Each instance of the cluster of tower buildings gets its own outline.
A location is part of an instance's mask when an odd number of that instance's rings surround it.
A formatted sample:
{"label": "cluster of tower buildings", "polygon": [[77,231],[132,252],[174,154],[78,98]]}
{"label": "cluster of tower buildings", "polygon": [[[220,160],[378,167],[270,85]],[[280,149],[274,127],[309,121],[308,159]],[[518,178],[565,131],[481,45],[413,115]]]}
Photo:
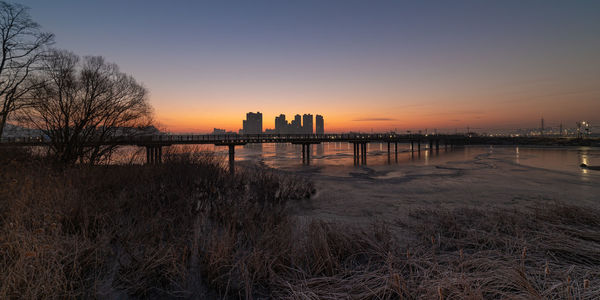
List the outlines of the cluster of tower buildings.
{"label": "cluster of tower buildings", "polygon": [[[291,122],[287,122],[285,114],[281,114],[275,118],[275,129],[266,129],[263,133],[276,134],[324,134],[324,119],[322,115],[316,115],[314,123],[312,114],[303,114],[305,115],[296,114]],[[262,123],[262,113],[258,112],[256,113],[250,112],[246,114],[246,120],[243,120],[243,127],[240,133],[245,134],[263,134]]]}
{"label": "cluster of tower buildings", "polygon": [[[324,134],[324,121],[323,116],[319,115],[315,115],[315,122],[313,122],[313,114],[306,114],[302,115],[296,114],[289,124],[284,114],[280,114],[279,116],[275,117],[275,128],[272,133],[279,134]],[[313,128],[313,124],[315,125]]]}
{"label": "cluster of tower buildings", "polygon": [[246,120],[243,120],[243,127],[241,131],[239,132],[242,134],[261,134],[262,132],[262,113],[259,112],[255,113],[250,112],[246,114]]}

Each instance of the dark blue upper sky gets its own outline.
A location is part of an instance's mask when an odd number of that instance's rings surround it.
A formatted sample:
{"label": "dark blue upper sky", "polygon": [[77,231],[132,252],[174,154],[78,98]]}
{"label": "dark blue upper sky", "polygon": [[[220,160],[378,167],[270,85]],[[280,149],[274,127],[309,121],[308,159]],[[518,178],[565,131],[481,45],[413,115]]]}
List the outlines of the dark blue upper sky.
{"label": "dark blue upper sky", "polygon": [[[159,119],[167,126],[181,130],[206,130],[215,126],[235,129],[245,111],[260,110],[267,114],[305,112],[324,113],[332,128],[347,129],[421,127],[429,125],[449,128],[459,126],[507,127],[534,124],[542,114],[552,122],[597,118],[600,105],[600,1],[218,1],[40,1],[17,1],[30,7],[32,16],[47,30],[56,34],[56,47],[68,49],[83,55],[103,55],[143,82],[150,90]],[[385,122],[350,122],[357,119],[392,119]]]}

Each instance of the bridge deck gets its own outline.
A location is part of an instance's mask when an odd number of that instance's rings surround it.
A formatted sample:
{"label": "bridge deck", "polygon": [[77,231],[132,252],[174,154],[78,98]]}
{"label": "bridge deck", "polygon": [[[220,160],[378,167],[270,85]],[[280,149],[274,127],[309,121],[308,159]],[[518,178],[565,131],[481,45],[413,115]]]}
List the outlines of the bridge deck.
{"label": "bridge deck", "polygon": [[[296,144],[309,143],[336,142],[401,142],[439,140],[463,140],[467,137],[459,135],[423,135],[413,134],[409,135],[387,134],[332,134],[316,135],[294,134],[287,135],[273,134],[257,134],[255,135],[157,135],[149,136],[117,137],[106,143],[120,145],[151,146],[166,146],[180,144],[212,144],[221,145],[236,144],[259,143],[292,143]],[[3,139],[1,145],[24,146],[42,146],[49,143],[42,138],[13,138],[11,139]]]}
{"label": "bridge deck", "polygon": [[[290,134],[286,135],[278,134],[230,135],[173,135],[165,134],[146,136],[116,137],[101,144],[143,146],[167,146],[181,144],[190,144],[239,145],[251,143],[274,143],[313,144],[325,142],[346,142],[353,143],[376,142],[405,143],[418,142],[429,143],[433,141],[441,141],[456,144],[505,144],[554,145],[583,145],[600,146],[600,138],[588,138],[584,139],[569,137],[511,137],[507,136],[499,137],[454,135],[434,134],[427,135],[417,134],[398,134],[388,133],[386,134],[325,134],[321,135],[311,134]],[[49,140],[41,137],[33,138],[3,138],[0,142],[0,146],[44,146],[49,144]],[[89,142],[90,145],[97,145],[98,143]]]}

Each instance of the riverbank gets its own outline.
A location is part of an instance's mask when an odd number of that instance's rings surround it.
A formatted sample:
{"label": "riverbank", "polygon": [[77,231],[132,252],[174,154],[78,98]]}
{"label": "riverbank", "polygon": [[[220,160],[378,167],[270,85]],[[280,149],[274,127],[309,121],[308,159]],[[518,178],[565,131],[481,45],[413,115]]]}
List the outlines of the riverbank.
{"label": "riverbank", "polygon": [[425,206],[409,209],[404,217],[384,220],[374,216],[368,224],[343,222],[308,215],[300,216],[289,212],[301,205],[322,200],[308,178],[257,167],[241,167],[234,178],[227,173],[222,162],[209,153],[169,155],[164,164],[156,166],[127,165],[58,167],[28,155],[3,153],[0,185],[0,298],[179,298],[281,298],[336,299],[349,297],[394,299],[439,298],[570,298],[592,299],[600,294],[600,210],[556,202],[536,207],[489,208]]}

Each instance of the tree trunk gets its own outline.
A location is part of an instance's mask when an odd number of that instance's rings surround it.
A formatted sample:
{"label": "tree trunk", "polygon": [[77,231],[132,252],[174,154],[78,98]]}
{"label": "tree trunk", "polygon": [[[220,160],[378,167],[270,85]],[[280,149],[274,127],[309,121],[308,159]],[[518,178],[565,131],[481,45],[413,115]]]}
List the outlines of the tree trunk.
{"label": "tree trunk", "polygon": [[0,139],[1,139],[3,134],[3,130],[4,130],[7,119],[7,113],[1,113],[0,116]]}

